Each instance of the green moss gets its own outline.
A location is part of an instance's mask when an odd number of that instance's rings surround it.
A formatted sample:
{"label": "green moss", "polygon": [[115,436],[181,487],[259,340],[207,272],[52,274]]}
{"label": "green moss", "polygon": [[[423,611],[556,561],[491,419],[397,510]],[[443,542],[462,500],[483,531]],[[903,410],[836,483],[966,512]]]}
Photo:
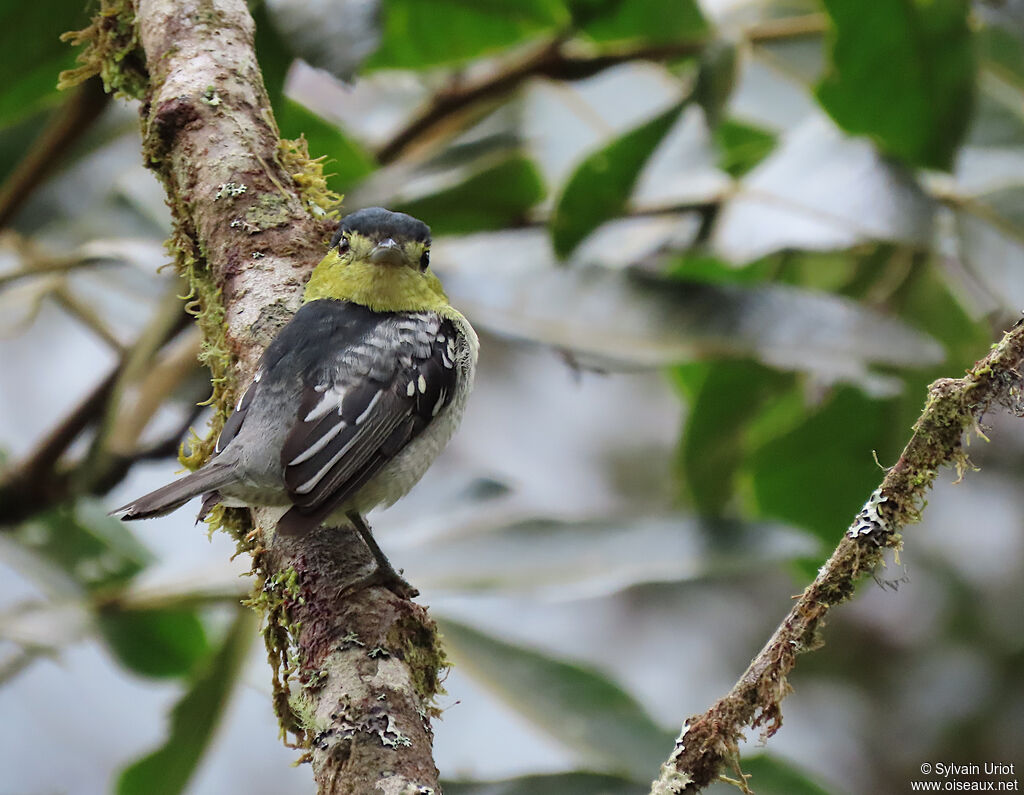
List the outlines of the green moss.
{"label": "green moss", "polygon": [[303,729],[308,737],[312,737],[324,731],[330,727],[329,721],[320,720],[316,714],[315,705],[308,695],[301,690],[297,690],[289,695],[288,703],[290,711],[298,725]]}
{"label": "green moss", "polygon": [[278,155],[282,167],[288,172],[295,184],[306,208],[315,217],[337,217],[343,197],[329,188],[323,168],[326,155],[314,159],[309,156],[308,143],[303,135],[299,139],[291,140],[282,139],[279,143]]}
{"label": "green moss", "polygon": [[77,59],[81,66],[61,72],[57,87],[62,90],[79,84],[96,75],[101,76],[106,92],[142,100],[149,85],[149,79],[144,52],[139,41],[135,20],[136,10],[134,0],[101,0],[100,8],[87,28],[63,34],[61,38],[75,46],[85,46]]}
{"label": "green moss", "polygon": [[225,316],[220,290],[215,284],[201,252],[196,252],[197,245],[182,227],[179,214],[175,212],[175,230],[165,246],[175,260],[177,268],[187,281],[190,291],[185,297],[185,310],[195,318],[202,335],[199,361],[211,371],[211,393],[203,405],[211,405],[215,408],[205,438],[201,438],[193,430],[187,443],[182,446],[179,457],[183,465],[194,471],[206,462],[211,454],[229,411],[235,391],[234,359],[229,350],[226,337]]}
{"label": "green moss", "polygon": [[289,210],[289,198],[282,193],[264,193],[258,197],[257,201],[248,209],[245,215],[246,229],[252,234],[265,230],[289,225],[292,219]]}
{"label": "green moss", "polygon": [[440,713],[433,704],[436,697],[445,693],[441,683],[442,673],[451,667],[441,643],[439,634],[434,623],[428,619],[420,620],[410,616],[394,623],[386,638],[386,644],[391,653],[403,660],[409,669],[413,685],[423,704],[428,705],[427,711],[436,718]]}
{"label": "green moss", "polygon": [[[317,733],[310,730],[309,717],[296,707],[296,698],[292,686],[300,667],[298,644],[302,624],[291,619],[291,607],[304,603],[299,575],[294,568],[288,568],[266,578],[262,550],[256,550],[253,555],[252,575],[257,579],[253,594],[244,604],[262,615],[264,643],[272,670],[272,698],[274,709],[279,721],[281,737],[292,747],[308,747],[309,739]],[[307,681],[309,690],[318,687],[322,679],[322,672],[315,671]],[[297,737],[295,742],[287,742],[289,732]],[[309,697],[303,696],[306,703]]]}

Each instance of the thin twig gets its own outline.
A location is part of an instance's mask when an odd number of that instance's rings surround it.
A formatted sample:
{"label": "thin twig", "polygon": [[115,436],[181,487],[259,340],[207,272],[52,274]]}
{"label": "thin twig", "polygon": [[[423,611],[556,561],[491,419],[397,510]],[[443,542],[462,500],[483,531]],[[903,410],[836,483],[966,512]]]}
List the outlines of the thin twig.
{"label": "thin twig", "polygon": [[59,163],[71,146],[99,117],[109,101],[109,96],[104,92],[99,78],[91,78],[78,87],[48,122],[43,131],[0,188],[0,228],[5,227],[28,196]]}
{"label": "thin twig", "polygon": [[435,94],[426,108],[377,151],[377,159],[382,165],[394,161],[416,142],[453,115],[481,102],[498,100],[512,92],[528,79],[535,77],[563,80],[576,80],[591,76],[611,67],[634,60],[665,60],[695,55],[703,49],[704,43],[687,41],[645,46],[620,52],[586,56],[568,54],[563,50],[563,38],[556,38],[538,49],[519,63],[476,82],[457,82]]}
{"label": "thin twig", "polygon": [[[84,431],[100,422],[110,411],[110,401],[123,374],[126,361],[123,357],[94,389],[47,435],[27,458],[8,472],[0,485],[0,531],[10,530],[32,515],[81,494],[102,494],[118,483],[137,459],[137,455],[108,456],[101,462],[90,456],[75,464],[62,467],[60,461],[70,446]],[[179,308],[173,323],[162,331],[161,344],[174,337],[189,325],[189,316]]]}
{"label": "thin twig", "polygon": [[961,440],[965,432],[979,431],[982,414],[995,405],[1024,416],[1024,384],[1021,373],[1024,360],[1024,321],[1020,321],[962,379],[942,379],[930,385],[927,403],[903,452],[844,535],[837,548],[730,692],[704,713],[686,720],[675,748],[652,787],[651,795],[674,795],[697,792],[716,778],[736,748],[745,728],[761,728],[765,737],[771,736],[781,725],[781,701],[790,690],[787,679],[799,654],[821,646],[818,633],[829,610],[852,596],[856,582],[879,566],[885,548],[899,549],[902,543],[901,529],[919,519],[926,494],[942,465],[954,464],[961,475],[968,467]]}
{"label": "thin twig", "polygon": [[[557,80],[577,80],[592,76],[611,67],[637,60],[666,61],[700,54],[708,43],[705,39],[652,44],[593,55],[574,54],[566,51],[567,36],[562,34],[547,41],[519,62],[475,82],[466,82],[455,79],[431,98],[424,109],[376,151],[377,159],[382,165],[392,162],[455,115],[479,103],[499,100],[511,93],[530,78],[541,77]],[[824,14],[812,13],[762,22],[744,31],[744,39],[752,44],[763,44],[821,34],[826,28],[827,20]]]}

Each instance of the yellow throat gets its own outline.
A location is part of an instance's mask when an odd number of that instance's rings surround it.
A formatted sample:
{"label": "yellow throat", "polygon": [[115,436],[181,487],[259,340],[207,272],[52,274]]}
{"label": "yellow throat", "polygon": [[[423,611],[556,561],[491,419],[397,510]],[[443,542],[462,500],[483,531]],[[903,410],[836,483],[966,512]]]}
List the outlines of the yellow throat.
{"label": "yellow throat", "polygon": [[333,248],[315,268],[306,287],[303,302],[324,299],[345,300],[360,304],[378,312],[419,311],[434,311],[440,313],[450,305],[438,277],[428,269],[422,272],[404,265],[380,265],[354,256],[350,253],[342,254]]}

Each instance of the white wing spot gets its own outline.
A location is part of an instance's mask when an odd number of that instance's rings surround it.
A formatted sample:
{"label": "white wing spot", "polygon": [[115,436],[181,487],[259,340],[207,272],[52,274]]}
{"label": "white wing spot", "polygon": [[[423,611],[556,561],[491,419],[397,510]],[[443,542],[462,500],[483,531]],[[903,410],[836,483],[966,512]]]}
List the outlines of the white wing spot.
{"label": "white wing spot", "polygon": [[330,459],[315,475],[296,489],[296,492],[300,494],[306,494],[313,490],[317,484],[322,478],[342,457],[353,445],[359,438],[359,434],[355,434],[338,452],[335,456]]}
{"label": "white wing spot", "polygon": [[343,420],[332,427],[332,428],[312,445],[289,462],[289,466],[299,464],[309,459],[319,452],[340,432],[348,426]]}
{"label": "white wing spot", "polygon": [[413,381],[409,381],[407,388],[407,396],[412,397],[415,395],[416,389],[416,383]]}
{"label": "white wing spot", "polygon": [[304,422],[312,422],[325,416],[332,411],[336,409],[340,411],[345,393],[344,389],[336,387],[329,390],[323,390],[324,394],[319,403],[304,417]]}
{"label": "white wing spot", "polygon": [[425,377],[421,374],[418,379],[418,388],[421,394],[425,393],[427,388],[427,383]]}
{"label": "white wing spot", "polygon": [[378,391],[370,401],[362,413],[356,418],[355,423],[357,425],[361,424],[370,413],[373,408],[380,398],[381,398],[382,392]]}
{"label": "white wing spot", "polygon": [[435,405],[432,410],[432,416],[436,417],[439,412],[440,411],[446,396],[445,390],[441,390],[439,397]]}

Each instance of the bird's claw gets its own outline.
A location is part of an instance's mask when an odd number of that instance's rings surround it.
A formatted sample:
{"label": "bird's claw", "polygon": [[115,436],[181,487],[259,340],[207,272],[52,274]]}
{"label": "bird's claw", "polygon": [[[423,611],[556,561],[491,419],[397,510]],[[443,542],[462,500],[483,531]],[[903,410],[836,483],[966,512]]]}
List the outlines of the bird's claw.
{"label": "bird's claw", "polygon": [[419,596],[420,592],[390,566],[378,566],[373,572],[351,583],[344,588],[341,595],[343,598],[366,588],[373,587],[383,587],[389,590],[401,599],[410,601]]}

